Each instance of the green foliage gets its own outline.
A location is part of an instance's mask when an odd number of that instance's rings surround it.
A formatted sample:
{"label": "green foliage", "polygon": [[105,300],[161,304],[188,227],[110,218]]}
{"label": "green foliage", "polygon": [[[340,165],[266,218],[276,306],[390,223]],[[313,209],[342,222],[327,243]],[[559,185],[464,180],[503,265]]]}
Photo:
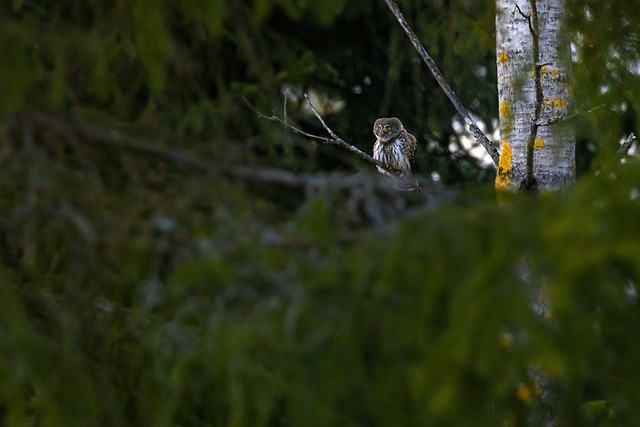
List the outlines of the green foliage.
{"label": "green foliage", "polygon": [[[353,169],[355,161],[286,134],[278,127],[260,120],[240,101],[244,95],[265,112],[281,109],[283,88],[296,95],[309,89],[345,103],[343,111],[325,118],[341,136],[368,151],[371,145],[370,125],[377,116],[398,115],[416,135],[433,134],[440,141],[420,149],[419,166],[422,175],[437,171],[446,183],[482,179],[483,169],[472,158],[450,152],[452,111],[382,3],[365,0],[190,1],[66,1],[51,3],[23,0],[0,4],[0,209],[0,424],[8,426],[139,425],[321,426],[332,425],[541,425],[550,407],[563,425],[634,425],[640,423],[638,270],[638,173],[635,161],[616,168],[606,152],[597,158],[601,173],[585,178],[563,194],[545,194],[533,199],[506,194],[498,204],[492,190],[468,190],[424,208],[411,205],[411,194],[377,197],[380,177],[363,174],[354,187],[318,187],[318,169]],[[493,8],[487,2],[401,2],[404,11],[462,100],[489,124],[496,111],[493,40]],[[589,80],[610,86],[610,103],[628,95],[627,114],[633,110],[635,35],[631,12],[623,23],[631,35],[609,34],[601,39],[620,51],[613,73],[593,67],[586,54],[576,66],[576,87],[585,106],[599,95],[577,82]],[[614,144],[630,115],[600,112],[582,118],[595,154]],[[290,99],[288,117],[305,129],[315,130],[297,99]],[[610,5],[589,3],[595,18],[616,16]],[[594,40],[583,15],[576,13],[570,24]],[[285,166],[282,182],[259,178]],[[291,177],[313,183],[306,187],[292,183]],[[430,200],[438,200],[437,191],[426,186]],[[373,211],[376,226],[361,219]],[[540,305],[549,306],[546,317],[535,312]],[[342,185],[354,176],[341,174]]]}
{"label": "green foliage", "polygon": [[[637,132],[640,92],[640,80],[639,57],[640,47],[639,19],[636,12],[638,5],[638,1],[621,1],[605,2],[586,0],[568,2],[570,36],[573,43],[573,53],[576,63],[574,69],[575,79],[572,83],[576,104],[576,111],[581,112],[597,109],[581,119],[576,129],[579,140],[578,167],[582,169],[589,165],[595,154],[604,153],[600,160],[612,157],[619,146],[619,142],[632,132]],[[594,166],[599,169],[601,163]]]}
{"label": "green foliage", "polygon": [[[31,152],[12,144],[2,158],[3,181],[0,189],[2,274],[0,324],[0,397],[4,425],[231,425],[238,426],[283,425],[540,425],[550,404],[564,425],[632,425],[638,422],[640,372],[637,367],[639,315],[637,289],[640,277],[636,256],[640,251],[637,183],[640,177],[636,163],[613,168],[560,194],[544,194],[535,199],[508,196],[497,204],[493,192],[465,191],[450,201],[379,230],[353,224],[347,205],[329,191],[312,197],[294,210],[283,209],[269,196],[214,172],[184,174],[144,157],[78,144],[56,152],[55,144],[39,146]],[[540,397],[539,375],[551,381],[554,399]],[[531,304],[540,294],[549,308],[547,317],[537,314]]]}
{"label": "green foliage", "polygon": [[133,25],[135,29],[135,44],[142,64],[146,69],[149,88],[155,92],[161,91],[165,84],[165,65],[171,50],[170,38],[166,26],[166,18],[163,14],[163,11],[156,0],[136,0],[133,5],[132,9]]}

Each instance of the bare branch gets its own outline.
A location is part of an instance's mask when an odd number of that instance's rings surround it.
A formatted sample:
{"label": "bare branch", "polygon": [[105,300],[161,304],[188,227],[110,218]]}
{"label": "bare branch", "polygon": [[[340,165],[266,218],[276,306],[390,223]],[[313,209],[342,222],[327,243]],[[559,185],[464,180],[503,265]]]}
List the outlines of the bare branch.
{"label": "bare branch", "polygon": [[327,125],[321,116],[317,111],[310,100],[310,99],[307,93],[304,93],[304,97],[306,101],[308,106],[313,113],[320,122],[324,128],[334,140],[338,141],[338,140],[342,141],[342,139],[337,136]]}
{"label": "bare branch", "polygon": [[305,132],[287,122],[276,115],[267,116],[257,111],[244,97],[243,99],[248,106],[261,118],[266,120],[278,122],[294,132],[319,141],[326,144],[337,145],[350,151],[371,164],[381,168],[397,178],[401,179],[400,183],[397,187],[402,190],[411,191],[420,189],[421,187],[415,179],[400,178],[400,171],[393,168],[378,161],[368,154],[360,150],[356,147],[348,143],[341,138],[328,126],[311,101],[307,93],[304,93],[304,97],[310,110],[318,120],[331,138],[323,137]]}
{"label": "bare branch", "polygon": [[499,160],[499,155],[498,151],[487,137],[479,128],[469,112],[463,105],[446,81],[437,66],[434,60],[429,56],[424,47],[408,24],[398,7],[392,0],[384,0],[390,10],[409,38],[414,47],[431,72],[438,83],[458,112],[462,116],[469,127],[475,138],[484,148],[488,153],[497,167]]}
{"label": "bare branch", "polygon": [[629,134],[629,135],[625,140],[621,146],[617,153],[620,159],[623,159],[627,154],[633,144],[633,142],[637,139],[634,133],[633,132]]}
{"label": "bare branch", "polygon": [[530,11],[528,14],[525,14],[517,3],[516,2],[514,13],[516,9],[522,17],[529,20],[531,13]]}
{"label": "bare branch", "polygon": [[[345,198],[349,212],[356,219],[382,225],[387,224],[386,218],[402,216],[413,207],[421,206],[434,200],[434,196],[439,190],[432,189],[428,192],[415,192],[407,193],[407,189],[388,179],[374,179],[366,174],[324,173],[320,174],[298,173],[278,168],[249,166],[238,164],[226,164],[197,157],[192,153],[184,150],[159,147],[153,141],[125,134],[103,125],[86,121],[37,112],[28,114],[34,123],[64,137],[76,135],[81,138],[74,138],[79,143],[90,146],[95,145],[138,156],[159,160],[190,173],[200,173],[208,171],[218,171],[231,178],[241,180],[251,184],[257,184],[261,188],[273,189],[275,195],[285,195],[301,202],[310,194],[314,194],[320,191],[328,191]],[[55,209],[52,213],[69,222],[88,243],[95,242],[95,231],[84,216],[65,205]],[[36,141],[27,141],[28,145],[33,142],[33,150]],[[292,192],[282,193],[283,188]],[[0,247],[2,243],[0,235]]]}
{"label": "bare branch", "polygon": [[[287,121],[287,103],[289,95],[289,91],[290,90],[286,89],[283,97],[284,99],[283,104],[283,119],[286,124]],[[246,98],[245,101],[246,103]]]}
{"label": "bare branch", "polygon": [[602,103],[602,105],[592,108],[586,111],[580,112],[570,115],[552,118],[548,120],[542,121],[538,120],[538,126],[550,126],[567,121],[572,120],[578,117],[586,115],[603,108],[607,105]]}
{"label": "bare branch", "polygon": [[251,105],[247,99],[243,98],[244,102],[261,118],[270,121],[277,122],[296,133],[321,142],[321,143],[339,146],[348,150],[367,162],[373,165],[378,166],[396,176],[400,173],[396,170],[377,161],[373,157],[354,146],[346,142],[332,131],[317,111],[311,102],[306,92],[304,96],[311,111],[320,122],[331,138],[328,138],[306,132],[292,125],[276,115],[268,116],[259,112],[256,108]]}
{"label": "bare branch", "polygon": [[529,13],[525,14],[517,3],[516,4],[515,6],[520,15],[528,21],[528,23],[530,31],[534,37],[537,37],[537,28],[534,28],[534,26],[532,20],[533,10],[530,10]]}
{"label": "bare branch", "polygon": [[258,111],[247,99],[243,97],[244,101],[251,110],[262,119],[274,122],[278,122],[289,129],[295,133],[305,136],[312,139],[317,140],[323,143],[331,144],[335,144],[335,141],[333,139],[311,134],[300,129],[292,125],[287,121],[274,114],[275,115],[268,116]]}
{"label": "bare branch", "polygon": [[62,134],[77,133],[85,138],[81,141],[85,141],[140,155],[144,155],[199,172],[217,168],[232,176],[252,181],[260,181],[292,187],[300,187],[305,181],[296,174],[292,172],[280,169],[258,168],[247,166],[224,165],[214,164],[203,160],[184,150],[162,148],[145,139],[133,137],[104,126],[79,120],[71,120],[37,112],[32,114],[34,121],[53,130]]}

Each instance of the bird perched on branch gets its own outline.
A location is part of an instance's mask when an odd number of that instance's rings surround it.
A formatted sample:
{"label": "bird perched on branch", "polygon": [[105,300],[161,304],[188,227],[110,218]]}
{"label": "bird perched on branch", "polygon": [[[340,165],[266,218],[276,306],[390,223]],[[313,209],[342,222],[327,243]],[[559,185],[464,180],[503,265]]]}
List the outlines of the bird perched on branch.
{"label": "bird perched on branch", "polygon": [[[379,162],[397,172],[397,176],[404,178],[410,178],[412,173],[413,158],[417,143],[416,138],[405,130],[403,125],[398,118],[393,117],[391,118],[380,118],[375,121],[373,128],[373,132],[376,137],[376,141],[373,148],[373,157]],[[378,171],[387,175],[391,175],[388,171],[378,166]]]}

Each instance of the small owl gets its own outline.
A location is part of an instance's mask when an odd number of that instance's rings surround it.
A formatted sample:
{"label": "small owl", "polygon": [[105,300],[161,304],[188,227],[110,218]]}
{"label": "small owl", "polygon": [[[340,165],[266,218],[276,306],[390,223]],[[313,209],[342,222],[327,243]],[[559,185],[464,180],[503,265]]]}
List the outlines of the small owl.
{"label": "small owl", "polygon": [[[373,157],[378,161],[396,171],[400,177],[407,177],[411,176],[412,170],[413,158],[417,143],[416,138],[405,130],[399,119],[393,117],[391,118],[380,118],[375,121],[373,129],[373,133],[377,138],[373,148]],[[386,170],[378,167],[379,172],[390,175]]]}

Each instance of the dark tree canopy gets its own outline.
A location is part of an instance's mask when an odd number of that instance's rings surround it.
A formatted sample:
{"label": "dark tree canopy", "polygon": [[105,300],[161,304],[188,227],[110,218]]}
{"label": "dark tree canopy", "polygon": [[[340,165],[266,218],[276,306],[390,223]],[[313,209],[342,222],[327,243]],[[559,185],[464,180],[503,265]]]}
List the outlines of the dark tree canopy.
{"label": "dark tree canopy", "polygon": [[[281,129],[259,122],[240,100],[243,95],[262,110],[282,109],[284,89],[298,95],[311,90],[344,106],[326,117],[338,134],[365,151],[372,150],[371,124],[378,116],[399,116],[414,133],[421,136],[422,148],[418,165],[426,174],[437,170],[448,183],[477,179],[481,166],[450,143],[461,135],[452,129],[453,109],[424,68],[382,2],[336,0],[320,2],[269,1],[231,2],[201,0],[185,2],[169,1],[157,2],[65,2],[54,7],[27,1],[3,6],[3,36],[0,47],[9,61],[2,71],[3,112],[25,107],[59,111],[89,119],[153,131],[159,138],[176,137],[182,145],[203,141],[206,148],[234,146],[260,135],[256,142],[260,148],[294,155],[293,146],[308,143],[283,135]],[[461,98],[488,124],[496,110],[493,58],[492,10],[482,3],[446,2],[425,5],[417,2],[407,8],[407,13]],[[353,159],[323,148],[323,167],[353,168]],[[289,103],[292,118],[306,121],[299,104]],[[313,122],[305,124],[312,129],[319,127]]]}

